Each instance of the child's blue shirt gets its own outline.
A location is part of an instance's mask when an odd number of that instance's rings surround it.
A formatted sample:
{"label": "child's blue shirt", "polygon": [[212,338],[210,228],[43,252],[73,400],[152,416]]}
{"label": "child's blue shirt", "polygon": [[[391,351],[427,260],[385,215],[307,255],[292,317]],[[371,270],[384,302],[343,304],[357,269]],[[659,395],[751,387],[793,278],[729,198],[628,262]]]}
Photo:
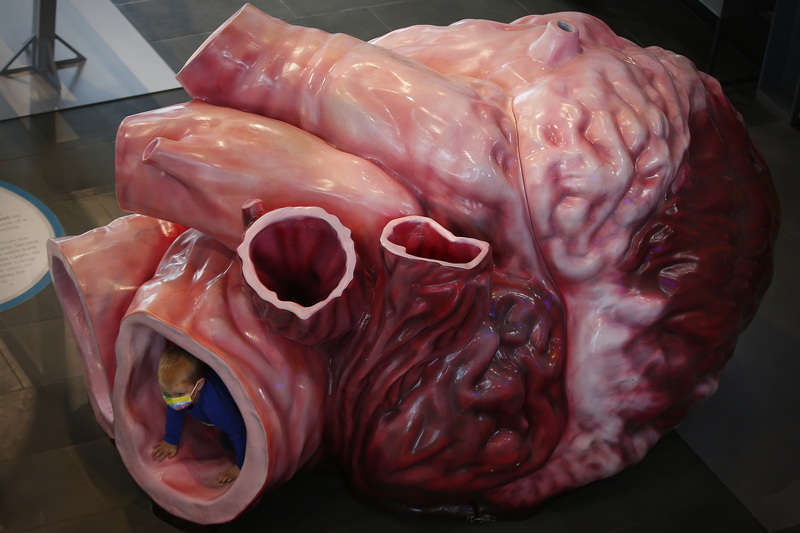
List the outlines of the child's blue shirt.
{"label": "child's blue shirt", "polygon": [[231,440],[236,457],[236,465],[241,469],[244,461],[246,442],[246,429],[242,416],[231,395],[219,376],[206,366],[205,373],[205,383],[196,402],[186,409],[177,411],[167,407],[166,426],[164,441],[174,445],[179,444],[186,413],[203,423],[215,426]]}

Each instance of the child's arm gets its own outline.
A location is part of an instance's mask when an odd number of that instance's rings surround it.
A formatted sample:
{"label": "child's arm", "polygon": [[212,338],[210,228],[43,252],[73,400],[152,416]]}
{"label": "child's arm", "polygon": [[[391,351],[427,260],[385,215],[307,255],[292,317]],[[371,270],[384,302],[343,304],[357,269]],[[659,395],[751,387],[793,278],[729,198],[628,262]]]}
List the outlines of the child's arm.
{"label": "child's arm", "polygon": [[165,430],[165,434],[164,438],[153,446],[151,457],[160,463],[166,458],[172,458],[177,454],[178,446],[184,423],[185,417],[185,413],[167,408],[166,415]]}

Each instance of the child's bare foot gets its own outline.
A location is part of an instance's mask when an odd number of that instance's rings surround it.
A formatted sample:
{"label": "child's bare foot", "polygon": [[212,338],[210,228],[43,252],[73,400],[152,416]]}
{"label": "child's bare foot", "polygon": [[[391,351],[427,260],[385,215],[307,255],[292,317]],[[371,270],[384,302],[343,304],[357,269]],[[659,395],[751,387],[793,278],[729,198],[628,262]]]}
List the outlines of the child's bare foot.
{"label": "child's bare foot", "polygon": [[221,484],[227,484],[232,482],[238,478],[240,471],[238,466],[234,465],[217,475],[216,480]]}

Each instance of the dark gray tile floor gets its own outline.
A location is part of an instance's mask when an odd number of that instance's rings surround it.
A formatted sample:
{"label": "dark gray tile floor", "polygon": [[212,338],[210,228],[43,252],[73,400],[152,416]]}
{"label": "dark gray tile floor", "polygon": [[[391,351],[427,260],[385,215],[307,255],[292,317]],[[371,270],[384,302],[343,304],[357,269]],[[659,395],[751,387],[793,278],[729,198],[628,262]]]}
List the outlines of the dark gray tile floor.
{"label": "dark gray tile floor", "polygon": [[[743,336],[734,359],[724,373],[719,394],[695,409],[680,429],[665,436],[639,464],[614,477],[553,499],[527,520],[480,525],[411,519],[387,514],[352,499],[338,473],[322,469],[301,475],[268,496],[251,512],[222,527],[220,531],[339,532],[473,531],[476,526],[497,532],[534,531],[539,533],[648,532],[745,533],[795,531],[800,527],[800,459],[800,394],[795,384],[800,376],[797,272],[800,267],[800,220],[797,213],[800,135],[756,103],[754,81],[725,84],[727,94],[742,113],[773,172],[784,206],[784,223],[778,245],[775,281],[753,325]],[[49,533],[97,531],[122,532],[178,531],[162,513],[154,513],[146,495],[133,483],[110,442],[95,421],[87,401],[78,354],[51,286],[34,298],[0,315],[0,531]],[[107,223],[122,214],[114,199],[113,148],[117,126],[124,116],[187,100],[181,89],[168,92],[0,123],[0,179],[32,193],[54,211],[68,234],[78,234]],[[585,11],[603,18],[617,33],[642,45],[658,45],[685,55],[702,66],[707,57],[713,35],[707,20],[698,15],[697,6],[673,0],[260,0],[251,2],[264,11],[293,23],[351,34],[365,40],[411,24],[447,24],[467,17],[508,21],[527,14],[569,10]],[[117,6],[176,72],[208,34],[241,6],[241,0],[113,0]],[[722,80],[752,73],[754,67],[740,50],[723,45],[715,72]],[[763,20],[750,20],[754,37],[762,30]]]}

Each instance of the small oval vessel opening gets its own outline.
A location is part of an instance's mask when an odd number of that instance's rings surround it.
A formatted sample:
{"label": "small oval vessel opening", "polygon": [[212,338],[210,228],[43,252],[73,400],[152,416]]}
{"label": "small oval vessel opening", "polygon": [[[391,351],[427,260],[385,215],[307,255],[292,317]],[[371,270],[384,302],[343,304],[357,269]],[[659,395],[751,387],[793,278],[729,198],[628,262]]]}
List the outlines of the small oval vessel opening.
{"label": "small oval vessel opening", "polygon": [[388,237],[389,242],[398,246],[404,247],[408,254],[425,259],[458,264],[464,264],[469,263],[476,259],[482,252],[481,248],[465,239],[450,240],[443,235],[442,228],[433,225],[431,221],[419,218],[410,218],[395,225]]}

